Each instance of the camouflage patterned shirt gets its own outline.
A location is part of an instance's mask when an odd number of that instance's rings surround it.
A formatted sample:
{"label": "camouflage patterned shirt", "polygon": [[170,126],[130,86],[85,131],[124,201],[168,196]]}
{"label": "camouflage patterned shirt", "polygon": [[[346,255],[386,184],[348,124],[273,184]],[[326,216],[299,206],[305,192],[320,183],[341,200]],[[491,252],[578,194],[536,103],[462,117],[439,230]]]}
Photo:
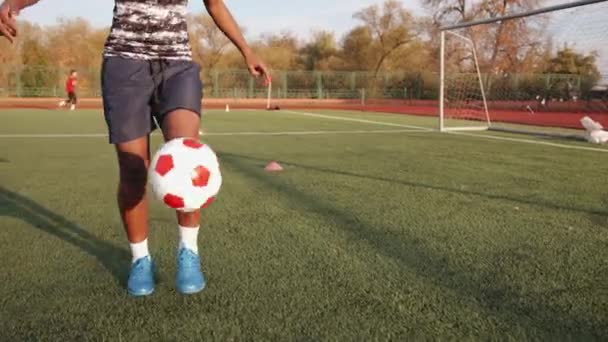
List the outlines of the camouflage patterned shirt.
{"label": "camouflage patterned shirt", "polygon": [[191,51],[189,43],[186,18],[188,0],[115,0],[113,22],[111,31],[105,45],[104,56],[117,56],[134,59],[153,60],[161,59],[168,60],[191,60]]}

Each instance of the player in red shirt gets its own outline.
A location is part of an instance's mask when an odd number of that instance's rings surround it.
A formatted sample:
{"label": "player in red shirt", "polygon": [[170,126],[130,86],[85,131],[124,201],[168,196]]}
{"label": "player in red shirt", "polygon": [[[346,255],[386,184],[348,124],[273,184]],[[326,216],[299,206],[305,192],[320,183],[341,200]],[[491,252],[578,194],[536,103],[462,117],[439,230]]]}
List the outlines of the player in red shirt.
{"label": "player in red shirt", "polygon": [[71,70],[65,84],[65,89],[68,97],[67,100],[64,100],[59,103],[59,107],[64,107],[70,104],[70,110],[75,110],[77,101],[76,91],[77,77],[77,73],[75,70]]}

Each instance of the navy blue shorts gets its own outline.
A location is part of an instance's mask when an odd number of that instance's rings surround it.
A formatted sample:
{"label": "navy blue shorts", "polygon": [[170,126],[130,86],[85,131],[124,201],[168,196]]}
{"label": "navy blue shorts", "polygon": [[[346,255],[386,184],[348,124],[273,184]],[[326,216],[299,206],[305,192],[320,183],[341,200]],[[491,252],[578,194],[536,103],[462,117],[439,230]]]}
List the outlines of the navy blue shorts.
{"label": "navy blue shorts", "polygon": [[200,79],[200,67],[192,61],[152,61],[132,59],[117,57],[106,57],[103,62],[102,69],[102,93],[105,119],[108,126],[110,142],[114,144],[131,141],[149,134],[157,128],[157,123],[162,126],[163,120],[165,115],[177,109],[184,109],[192,111],[200,116],[201,112],[202,90],[202,83]]}

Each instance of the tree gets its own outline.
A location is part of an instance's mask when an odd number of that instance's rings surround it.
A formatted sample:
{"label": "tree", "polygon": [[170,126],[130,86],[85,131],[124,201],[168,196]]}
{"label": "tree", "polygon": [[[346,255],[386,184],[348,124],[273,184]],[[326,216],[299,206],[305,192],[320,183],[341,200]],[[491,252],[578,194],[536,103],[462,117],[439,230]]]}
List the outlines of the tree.
{"label": "tree", "polygon": [[422,3],[427,9],[432,11],[434,22],[439,26],[442,24],[451,24],[459,22],[467,21],[468,16],[467,5],[468,4],[466,0],[423,0]]}
{"label": "tree", "polygon": [[[492,69],[496,72],[504,72],[509,71],[514,72],[521,71],[522,61],[540,52],[542,34],[539,33],[544,29],[545,19],[540,16],[503,21],[484,27],[479,27],[476,36],[476,40],[482,50],[482,60],[486,65],[486,69]],[[501,17],[511,13],[523,12],[533,10],[541,4],[543,0],[487,0],[477,5],[475,9],[477,17],[488,17],[492,18]]]}
{"label": "tree", "polygon": [[63,88],[67,72],[72,69],[76,69],[79,73],[78,87],[80,92],[84,95],[90,90],[95,94],[100,84],[100,67],[102,59],[102,52],[109,29],[105,28],[99,29],[93,28],[87,20],[82,18],[75,18],[73,19],[61,19],[54,25],[44,28],[44,44],[47,48],[52,67],[48,74],[54,74],[55,82],[49,83],[59,88]]}
{"label": "tree", "polygon": [[88,21],[82,18],[76,18],[74,19],[60,19],[57,24],[46,28],[46,38],[48,46],[51,52],[51,56],[58,66],[66,69],[77,68],[88,68],[95,64],[101,64],[101,54],[107,33],[107,29],[98,30],[91,27]]}
{"label": "tree", "polygon": [[[559,50],[555,56],[549,60],[544,72],[552,74],[560,74],[566,76],[566,78],[559,78],[551,86],[551,92],[555,95],[568,98],[574,93],[577,87],[584,95],[602,78],[597,66],[597,55],[593,52],[586,55],[578,52],[566,46]],[[573,84],[574,82],[570,76],[576,76],[578,80],[577,85]]]}
{"label": "tree", "polygon": [[395,0],[387,0],[381,7],[375,5],[368,7],[359,12],[355,13],[353,17],[363,22],[362,27],[366,29],[373,39],[373,48],[369,55],[372,57],[372,62],[374,74],[377,75],[387,58],[401,48],[415,39],[412,31],[413,17],[409,11],[405,9],[401,3]]}
{"label": "tree", "polygon": [[209,71],[215,68],[221,60],[227,50],[230,46],[230,42],[223,33],[219,30],[210,16],[201,14],[189,17],[189,26],[190,42],[193,55],[193,59],[201,65],[203,70]]}
{"label": "tree", "polygon": [[372,36],[371,30],[367,27],[363,26],[359,26],[347,33],[341,43],[341,55],[343,62],[343,69],[350,70],[371,70],[373,62],[372,60],[374,39]]}
{"label": "tree", "polygon": [[[18,69],[22,64],[20,50],[20,46],[22,41],[20,35],[20,39],[14,44],[9,43],[7,40],[0,37],[0,67],[0,91],[0,95],[3,95],[5,89],[14,88],[16,80],[16,74]],[[19,26],[23,25],[20,21]]]}
{"label": "tree", "polygon": [[338,63],[338,49],[334,34],[328,31],[318,31],[313,33],[312,39],[302,48],[300,52],[304,69],[309,70],[330,70],[334,64]]}
{"label": "tree", "polygon": [[266,34],[261,37],[261,40],[252,44],[255,50],[258,54],[272,69],[285,70],[299,69],[299,55],[300,45],[297,37],[291,32],[285,31],[278,34]]}
{"label": "tree", "polygon": [[600,75],[596,62],[597,62],[597,55],[594,53],[586,54],[578,53],[574,50],[566,46],[557,52],[556,56],[550,59],[544,73],[579,75],[588,76],[594,78],[599,79]]}
{"label": "tree", "polygon": [[21,56],[20,59],[23,64],[19,69],[19,77],[22,89],[32,90],[52,84],[56,81],[56,74],[48,71],[49,67],[52,63],[50,53],[44,32],[40,26],[24,22],[20,26],[20,39],[19,48]]}
{"label": "tree", "polygon": [[[546,21],[541,15],[533,17],[502,21],[490,24],[475,26],[460,30],[459,33],[469,36],[473,41],[477,50],[480,64],[482,71],[500,73],[529,71],[537,65],[545,50],[542,39]],[[433,11],[434,24],[438,27],[468,21],[505,16],[506,14],[528,11],[536,8],[543,3],[543,0],[488,0],[477,2],[462,0],[424,0],[423,2],[429,10]],[[468,52],[452,50],[453,58],[452,63],[464,63],[471,65],[472,55]],[[437,28],[434,34],[438,34]]]}
{"label": "tree", "polygon": [[24,65],[20,74],[22,85],[25,88],[30,89],[43,87],[53,81],[49,82],[49,77],[54,78],[49,74],[48,69],[50,63],[48,49],[36,39],[28,38],[23,41],[22,46],[22,58]]}
{"label": "tree", "polygon": [[[8,66],[17,65],[21,64],[20,53],[19,54],[20,49],[21,35],[20,31],[20,39],[15,42],[17,43],[12,44],[7,40],[0,36],[0,65],[4,66]],[[27,23],[19,22],[19,26],[27,25]],[[0,68],[1,69],[5,68]]]}

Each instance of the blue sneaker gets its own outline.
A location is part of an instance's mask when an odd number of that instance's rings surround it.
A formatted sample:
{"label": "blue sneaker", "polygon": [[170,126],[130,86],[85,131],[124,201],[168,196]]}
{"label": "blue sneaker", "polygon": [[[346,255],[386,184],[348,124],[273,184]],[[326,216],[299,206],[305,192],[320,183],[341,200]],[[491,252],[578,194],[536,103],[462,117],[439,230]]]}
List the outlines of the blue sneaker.
{"label": "blue sneaker", "polygon": [[200,292],[205,288],[206,282],[203,274],[201,270],[201,264],[199,255],[198,255],[191,250],[186,248],[180,248],[178,253],[176,285],[178,291],[183,294],[194,294]]}
{"label": "blue sneaker", "polygon": [[127,285],[128,293],[133,296],[146,296],[152,294],[155,286],[154,281],[154,271],[153,273],[154,266],[151,257],[147,256],[148,257],[141,258],[137,260],[132,264]]}

